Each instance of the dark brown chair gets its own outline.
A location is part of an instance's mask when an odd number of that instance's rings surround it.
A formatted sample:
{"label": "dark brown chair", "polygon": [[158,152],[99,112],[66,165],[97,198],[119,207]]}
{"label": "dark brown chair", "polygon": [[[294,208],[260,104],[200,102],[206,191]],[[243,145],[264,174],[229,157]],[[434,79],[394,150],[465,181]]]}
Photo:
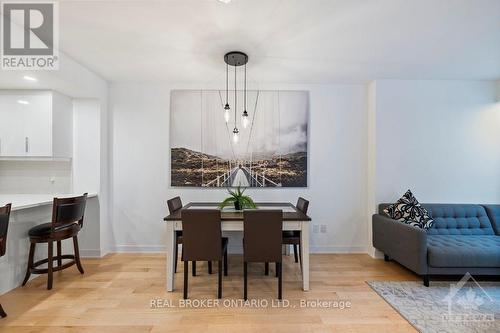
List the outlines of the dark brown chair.
{"label": "dark brown chair", "polygon": [[[178,196],[167,201],[167,205],[169,210],[169,213],[172,214],[178,210],[182,209],[183,205],[180,197]],[[176,232],[176,240],[175,238],[176,243],[174,256],[175,260],[174,272],[177,273],[178,253],[178,248],[183,242],[182,231],[177,230]],[[196,277],[196,261],[192,261],[192,275]],[[208,273],[212,275],[212,263],[210,260],[208,263]],[[182,259],[182,251],[181,253],[181,261]]]}
{"label": "dark brown chair", "polygon": [[[51,291],[53,283],[53,272],[63,270],[75,264],[82,275],[84,271],[80,261],[79,250],[77,235],[82,228],[87,197],[87,192],[81,196],[68,198],[54,198],[53,203],[52,218],[52,222],[38,225],[29,230],[30,246],[28,264],[26,275],[22,285],[24,286],[28,281],[31,274],[48,274],[47,289]],[[48,258],[34,262],[35,246],[39,243],[48,243]],[[74,255],[62,255],[62,247],[61,241],[73,237]],[[57,242],[57,256],[53,257],[53,242]],[[36,268],[43,264],[49,265],[46,269]],[[63,265],[62,259],[69,259],[72,260]],[[53,268],[53,261],[57,261],[57,266]]]}
{"label": "dark brown chair", "polygon": [[[6,251],[7,236],[10,214],[11,208],[11,204],[7,204],[6,206],[2,207],[0,207],[0,257],[5,255]],[[2,305],[0,303],[0,317],[5,318],[7,315],[3,309]]]}
{"label": "dark brown chair", "polygon": [[[294,253],[294,258],[296,263],[300,261],[300,267],[302,271],[302,251],[300,243],[301,235],[301,231],[295,230],[297,231],[283,231],[282,233],[283,240],[283,244],[288,245],[293,245]],[[306,215],[309,205],[309,201],[301,197],[299,197],[296,205],[296,209]],[[269,271],[269,266],[267,262],[265,268],[265,275],[268,275]],[[278,276],[278,272],[276,270],[276,276]],[[298,251],[296,250],[298,246]]]}
{"label": "dark brown chair", "polygon": [[184,209],[181,214],[183,229],[183,250],[184,272],[184,299],[188,298],[188,261],[218,261],[218,298],[222,298],[222,259],[224,262],[224,275],[227,276],[227,249],[228,239],[222,237],[221,224],[221,215],[220,210],[214,209]]}
{"label": "dark brown chair", "polygon": [[[288,245],[293,245],[294,253],[294,258],[296,263],[300,261],[300,267],[302,271],[302,251],[300,243],[301,233],[300,231],[283,231],[283,244]],[[301,197],[299,197],[296,205],[296,209],[304,214],[307,214],[308,207],[309,205],[309,201]],[[297,246],[299,251],[297,253]]]}
{"label": "dark brown chair", "polygon": [[278,276],[278,299],[282,300],[282,232],[283,214],[281,210],[244,210],[244,236],[243,240],[244,254],[244,299],[247,300],[247,287],[248,283],[247,272],[249,262],[275,262]]}

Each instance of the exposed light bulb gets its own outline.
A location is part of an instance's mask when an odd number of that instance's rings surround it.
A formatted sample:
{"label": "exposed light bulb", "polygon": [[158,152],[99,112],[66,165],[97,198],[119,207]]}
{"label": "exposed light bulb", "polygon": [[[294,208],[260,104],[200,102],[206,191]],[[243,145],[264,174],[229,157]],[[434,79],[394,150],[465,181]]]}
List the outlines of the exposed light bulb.
{"label": "exposed light bulb", "polygon": [[229,121],[230,115],[230,108],[228,104],[226,104],[224,108],[224,118],[226,123],[230,122]]}
{"label": "exposed light bulb", "polygon": [[242,124],[243,128],[247,128],[249,123],[248,116],[248,112],[245,110],[242,115]]}
{"label": "exposed light bulb", "polygon": [[233,141],[235,144],[238,143],[239,137],[238,133],[239,133],[238,129],[235,127],[233,131]]}

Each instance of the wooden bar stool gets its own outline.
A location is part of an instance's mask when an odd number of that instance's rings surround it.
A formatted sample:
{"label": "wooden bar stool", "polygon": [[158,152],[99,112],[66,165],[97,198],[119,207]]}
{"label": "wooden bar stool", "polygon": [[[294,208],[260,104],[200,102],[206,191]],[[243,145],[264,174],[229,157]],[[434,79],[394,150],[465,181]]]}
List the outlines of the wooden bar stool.
{"label": "wooden bar stool", "polygon": [[222,261],[224,261],[224,274],[226,277],[228,273],[227,260],[227,250],[228,238],[222,237],[221,224],[221,214],[219,209],[184,209],[181,214],[183,229],[183,247],[184,275],[184,299],[188,299],[188,261],[218,261],[218,298],[222,298]]}
{"label": "wooden bar stool", "polygon": [[[178,210],[182,209],[183,205],[180,197],[178,196],[167,201],[167,205],[169,210],[169,213],[172,214]],[[178,248],[183,242],[183,236],[182,238],[183,232],[180,230],[175,231],[176,235],[176,240],[175,238],[176,243],[174,256],[175,260],[174,272],[177,273],[178,253]],[[196,277],[196,261],[192,261],[192,275]],[[212,262],[208,260],[208,273],[212,275]],[[181,261],[182,259],[182,252],[181,254]]]}
{"label": "wooden bar stool", "polygon": [[244,236],[243,241],[244,255],[244,300],[247,300],[247,295],[248,275],[247,270],[249,262],[263,262],[267,263],[275,261],[278,275],[278,299],[282,300],[282,233],[283,215],[282,210],[244,210]]}
{"label": "wooden bar stool", "polygon": [[[6,206],[2,207],[0,207],[0,257],[4,256],[6,252],[7,235],[10,215],[11,208],[11,204],[7,204]],[[1,304],[0,305],[0,317],[4,318],[5,317],[7,316]]]}
{"label": "wooden bar stool", "polygon": [[[47,289],[51,291],[53,282],[53,272],[63,270],[75,264],[82,275],[84,272],[80,259],[77,235],[83,226],[84,213],[86,204],[87,193],[81,196],[68,198],[54,198],[52,216],[52,222],[35,226],[29,230],[30,246],[28,264],[26,275],[22,285],[24,286],[28,281],[31,274],[48,274]],[[48,243],[48,258],[34,262],[35,246],[38,243]],[[62,255],[61,241],[73,237],[74,255]],[[57,256],[53,257],[53,242],[57,242]],[[48,268],[42,269],[37,267],[47,262]],[[62,265],[62,259],[70,259],[72,260]],[[57,266],[53,268],[53,261],[57,261]]]}

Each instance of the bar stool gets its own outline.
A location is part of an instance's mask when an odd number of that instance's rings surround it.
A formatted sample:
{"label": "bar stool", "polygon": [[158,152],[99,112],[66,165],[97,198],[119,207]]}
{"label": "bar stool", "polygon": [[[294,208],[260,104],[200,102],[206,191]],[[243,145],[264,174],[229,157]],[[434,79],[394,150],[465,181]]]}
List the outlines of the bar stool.
{"label": "bar stool", "polygon": [[188,261],[218,261],[218,298],[222,298],[222,259],[224,262],[224,274],[226,277],[228,273],[227,258],[227,250],[228,238],[222,237],[221,224],[221,214],[219,209],[184,209],[181,215],[183,227],[183,242],[184,280],[184,299],[188,298]]}
{"label": "bar stool", "polygon": [[247,295],[248,275],[247,270],[249,262],[275,262],[278,276],[278,299],[282,300],[282,233],[283,215],[282,210],[246,210],[243,212],[244,218],[244,236],[243,241],[244,255],[244,300],[247,301]]}
{"label": "bar stool", "polygon": [[[28,264],[26,275],[22,285],[24,286],[28,281],[31,274],[48,274],[47,289],[51,291],[53,283],[53,272],[62,270],[76,264],[81,274],[85,274],[80,259],[77,235],[83,226],[84,213],[86,204],[87,192],[81,196],[68,198],[54,198],[52,216],[52,222],[35,226],[29,230],[30,246]],[[48,243],[48,258],[34,262],[35,246],[39,243]],[[74,255],[62,255],[62,250],[61,241],[73,237]],[[53,242],[57,242],[57,256],[53,257]],[[48,268],[42,269],[37,267],[47,262]],[[72,260],[62,265],[62,259],[70,259]],[[57,261],[57,266],[53,268],[53,261]]]}
{"label": "bar stool", "polygon": [[[6,206],[2,207],[0,207],[0,257],[4,256],[6,252],[7,235],[10,215],[11,208],[11,204],[7,204]],[[5,317],[7,316],[1,304],[0,305],[0,317],[4,318]]]}
{"label": "bar stool", "polygon": [[[170,214],[174,213],[178,210],[182,209],[183,205],[180,197],[178,196],[167,201],[167,204]],[[183,244],[183,234],[182,230],[175,231],[176,240],[175,238],[176,243],[174,256],[175,260],[174,272],[177,273],[178,253],[178,249],[179,245]],[[192,261],[192,275],[196,277],[196,261]],[[208,273],[212,275],[212,262],[208,260]],[[181,261],[183,256],[181,252]]]}

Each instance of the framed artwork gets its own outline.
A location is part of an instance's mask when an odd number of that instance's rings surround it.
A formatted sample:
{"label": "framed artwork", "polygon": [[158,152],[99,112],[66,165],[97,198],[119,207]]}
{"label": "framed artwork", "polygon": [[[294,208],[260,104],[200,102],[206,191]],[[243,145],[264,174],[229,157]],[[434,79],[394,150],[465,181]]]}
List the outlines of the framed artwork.
{"label": "framed artwork", "polygon": [[[248,120],[245,125],[242,118],[244,96],[242,91],[237,91],[237,111],[234,110],[234,91],[229,93],[230,116],[227,122],[224,116],[224,106],[226,102],[226,91],[210,90],[175,90],[171,92],[170,119],[170,137],[171,187],[307,187],[309,96],[308,91],[247,91],[247,104]],[[239,128],[236,142],[233,133],[235,127]]]}

